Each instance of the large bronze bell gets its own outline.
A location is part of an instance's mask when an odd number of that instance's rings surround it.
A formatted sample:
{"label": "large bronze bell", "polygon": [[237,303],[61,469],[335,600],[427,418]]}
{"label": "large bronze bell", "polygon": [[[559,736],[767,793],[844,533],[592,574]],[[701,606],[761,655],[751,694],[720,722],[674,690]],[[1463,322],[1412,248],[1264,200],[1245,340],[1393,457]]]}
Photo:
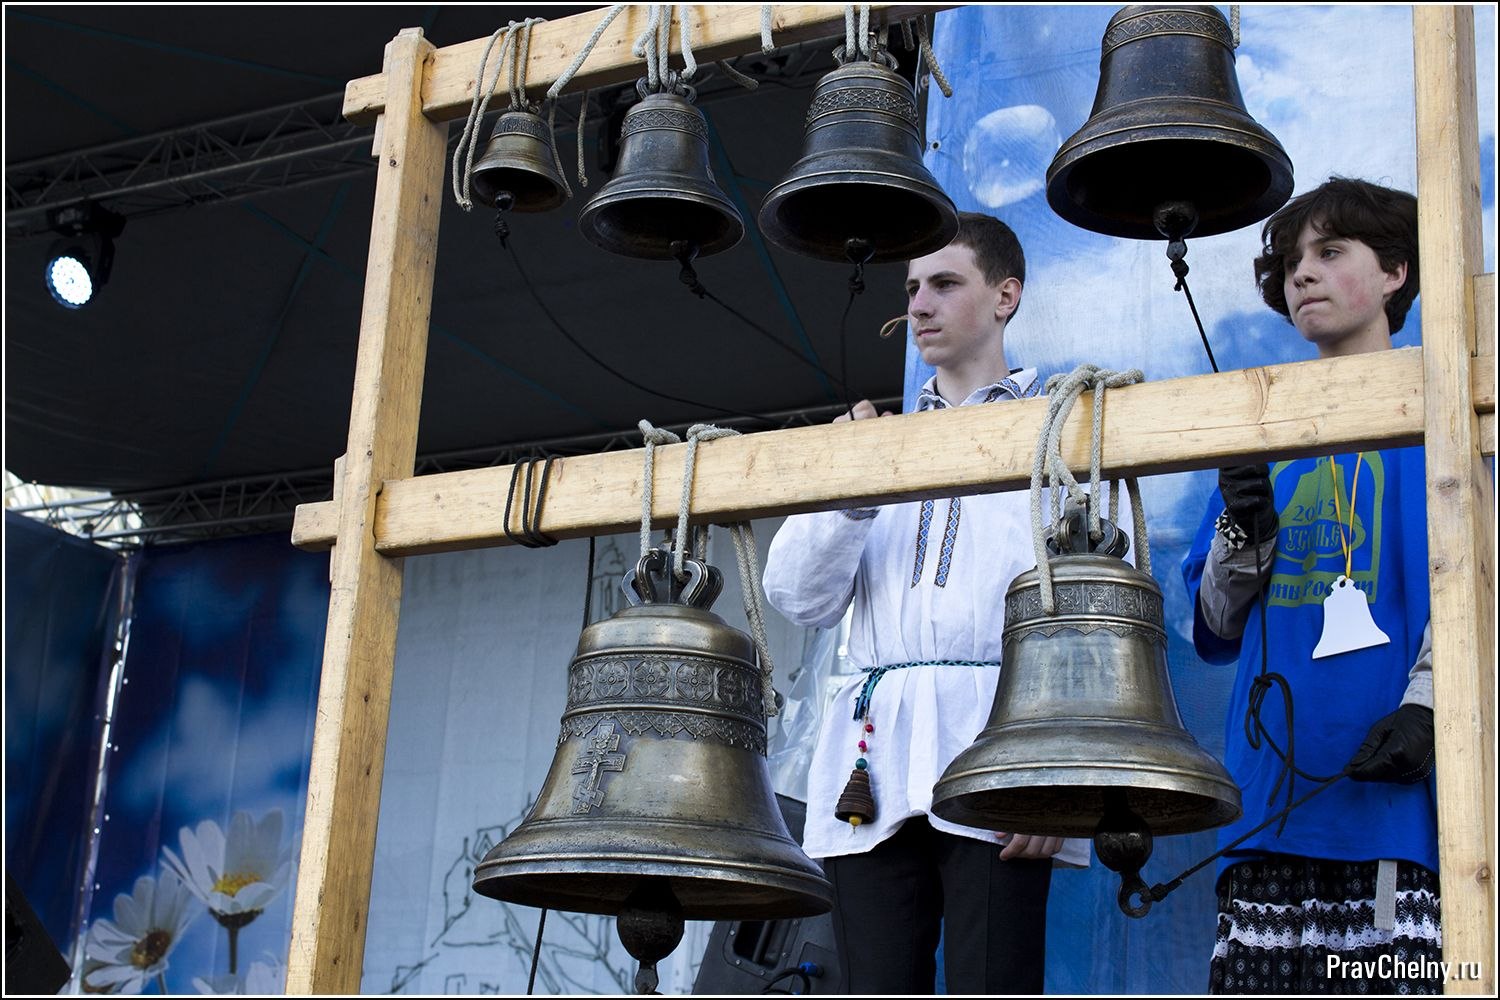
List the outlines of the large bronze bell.
{"label": "large bronze bell", "polygon": [[720,189],[709,166],[707,121],[689,98],[666,92],[648,94],[638,85],[642,100],[627,111],[621,129],[621,149],[616,173],[585,206],[579,217],[579,230],[591,242],[608,251],[631,257],[666,260],[680,257],[682,243],[696,249],[696,256],[705,256],[731,248],[743,237],[744,223],[737,209]]}
{"label": "large bronze bell", "polygon": [[909,260],[944,248],[958,231],[958,217],[952,202],[922,162],[917,107],[912,84],[878,61],[849,61],[819,80],[806,117],[804,154],[768,194],[759,213],[759,226],[765,238],[785,250],[830,262],[851,259],[851,242],[863,241],[873,249],[872,262]]}
{"label": "large bronze bell", "polygon": [[685,919],[765,919],[813,915],[831,909],[831,889],[818,866],[792,841],[775,800],[765,756],[767,735],[762,684],[751,639],[708,610],[720,586],[719,572],[694,559],[685,560],[690,579],[679,590],[661,550],[652,550],[626,579],[634,605],[584,629],[569,670],[567,705],[553,763],[531,813],[476,866],[473,889],[483,895],[526,905],[601,914],[677,912]]}
{"label": "large bronze bell", "polygon": [[[1136,6],[1124,7],[1110,19],[1102,41],[1099,85],[1091,116],[1061,147],[1047,170],[1047,199],[1057,215],[1078,226],[1108,235],[1143,240],[1205,236],[1235,230],[1265,218],[1285,203],[1293,189],[1293,166],[1276,138],[1247,113],[1234,70],[1233,39],[1226,18],[1212,6]],[[1176,232],[1167,232],[1156,218],[1158,209],[1173,202],[1190,206]]]}
{"label": "large bronze bell", "polygon": [[933,813],[952,822],[1009,832],[1094,837],[1106,815],[1125,827],[1147,825],[1147,835],[1191,832],[1227,824],[1240,816],[1240,791],[1221,764],[1201,748],[1181,724],[1168,676],[1161,591],[1151,577],[1122,560],[1129,540],[1106,519],[1103,539],[1089,540],[1085,513],[1073,508],[1056,529],[1051,543],[1059,551],[1049,558],[1057,614],[1044,614],[1037,568],[1019,575],[1006,592],[1001,674],[990,720],[975,742],[952,762],[934,788]]}
{"label": "large bronze bell", "polygon": [[568,186],[557,169],[551,132],[541,116],[529,110],[514,108],[500,115],[482,157],[474,164],[471,181],[474,198],[483,204],[520,212],[541,212],[560,206],[568,198]]}

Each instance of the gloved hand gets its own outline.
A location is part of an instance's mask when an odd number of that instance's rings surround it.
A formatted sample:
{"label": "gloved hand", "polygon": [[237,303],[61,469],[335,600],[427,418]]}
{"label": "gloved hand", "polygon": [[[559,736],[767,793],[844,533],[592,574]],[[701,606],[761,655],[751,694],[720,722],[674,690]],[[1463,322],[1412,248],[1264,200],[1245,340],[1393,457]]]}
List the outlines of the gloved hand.
{"label": "gloved hand", "polygon": [[1249,539],[1264,542],[1274,537],[1278,527],[1278,522],[1267,464],[1226,467],[1219,471],[1219,488],[1229,515]]}
{"label": "gloved hand", "polygon": [[1373,725],[1363,743],[1348,763],[1349,777],[1362,781],[1385,781],[1410,784],[1423,780],[1431,773],[1434,763],[1434,725],[1432,709],[1416,704],[1405,704]]}

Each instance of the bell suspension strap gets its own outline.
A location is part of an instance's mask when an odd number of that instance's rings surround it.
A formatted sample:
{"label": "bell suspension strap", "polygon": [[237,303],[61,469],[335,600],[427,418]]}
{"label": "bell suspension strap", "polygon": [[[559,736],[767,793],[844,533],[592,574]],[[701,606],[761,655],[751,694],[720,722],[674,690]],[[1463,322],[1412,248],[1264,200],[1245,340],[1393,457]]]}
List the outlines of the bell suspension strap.
{"label": "bell suspension strap", "polygon": [[642,515],[640,534],[640,555],[645,556],[651,548],[650,542],[654,469],[654,450],[657,445],[680,443],[682,439],[674,433],[663,428],[656,428],[649,421],[642,419],[637,425],[643,436],[645,445],[642,493],[643,494]]}
{"label": "bell suspension strap", "polygon": [[[779,715],[778,697],[774,687],[774,668],[765,627],[765,613],[760,590],[761,573],[751,524],[748,520],[729,524],[734,543],[745,613],[760,664],[764,712],[768,718]],[[695,424],[688,429],[679,517],[673,545],[673,572],[680,580],[684,575],[684,561],[687,544],[692,488],[699,442],[739,435],[738,431],[709,424]],[[707,560],[708,531],[705,526],[695,537],[694,546],[698,558]],[[647,512],[643,517],[643,545],[650,517]],[[643,433],[650,424],[641,421]]]}
{"label": "bell suspension strap", "polygon": [[[1097,539],[1102,535],[1099,504],[1102,443],[1103,398],[1106,389],[1140,382],[1145,377],[1139,368],[1119,372],[1105,370],[1096,365],[1084,364],[1067,374],[1050,376],[1045,385],[1049,403],[1034,455],[1030,491],[1033,538],[1039,576],[1039,590],[1043,608],[1048,615],[1055,614],[1056,605],[1046,548],[1042,509],[1042,488],[1044,475],[1051,489],[1054,519],[1061,516],[1064,490],[1070,499],[1088,507],[1090,537]],[[1081,488],[1061,456],[1061,437],[1068,415],[1080,395],[1091,389],[1095,392],[1091,444],[1090,483],[1093,500]],[[1138,483],[1132,476],[1126,479],[1134,510],[1133,526],[1137,536],[1137,568],[1149,573],[1150,563],[1144,512],[1140,504]]]}

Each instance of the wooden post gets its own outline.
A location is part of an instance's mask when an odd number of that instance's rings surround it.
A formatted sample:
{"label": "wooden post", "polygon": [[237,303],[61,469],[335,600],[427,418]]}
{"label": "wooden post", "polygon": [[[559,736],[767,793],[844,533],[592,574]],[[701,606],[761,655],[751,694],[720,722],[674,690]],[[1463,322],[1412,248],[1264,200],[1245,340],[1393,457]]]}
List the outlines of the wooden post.
{"label": "wooden post", "polygon": [[1474,279],[1482,264],[1479,199],[1472,7],[1413,7],[1422,311],[1424,346],[1428,528],[1432,612],[1442,923],[1445,962],[1481,964],[1480,979],[1449,981],[1448,992],[1492,995],[1495,989],[1493,936],[1495,926],[1494,857],[1495,820],[1494,701],[1494,487],[1479,453],[1479,429],[1471,395],[1471,372],[1475,350]]}
{"label": "wooden post", "polygon": [[417,29],[405,29],[388,44],[383,67],[387,86],[349,434],[338,499],[338,531],[331,564],[332,590],[295,901],[286,989],[288,993],[358,993],[361,980],[367,907],[373,863],[402,576],[402,562],[375,552],[373,520],[382,481],[412,474],[431,304],[447,128],[424,118],[421,109],[425,67],[434,48]]}

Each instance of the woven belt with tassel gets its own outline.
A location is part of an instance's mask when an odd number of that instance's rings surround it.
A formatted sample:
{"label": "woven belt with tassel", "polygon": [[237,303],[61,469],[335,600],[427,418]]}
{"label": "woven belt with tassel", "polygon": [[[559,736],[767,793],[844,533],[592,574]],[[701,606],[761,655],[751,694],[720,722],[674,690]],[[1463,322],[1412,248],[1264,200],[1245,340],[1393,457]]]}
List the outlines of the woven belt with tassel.
{"label": "woven belt with tassel", "polygon": [[875,730],[868,718],[869,708],[875,687],[886,673],[895,670],[920,666],[996,667],[1001,663],[994,661],[947,660],[930,660],[899,663],[864,669],[866,677],[854,704],[853,720],[860,726],[857,747],[859,754],[849,779],[836,805],[834,813],[836,819],[847,822],[854,827],[873,821],[876,812],[868,770],[868,761],[864,755]]}

